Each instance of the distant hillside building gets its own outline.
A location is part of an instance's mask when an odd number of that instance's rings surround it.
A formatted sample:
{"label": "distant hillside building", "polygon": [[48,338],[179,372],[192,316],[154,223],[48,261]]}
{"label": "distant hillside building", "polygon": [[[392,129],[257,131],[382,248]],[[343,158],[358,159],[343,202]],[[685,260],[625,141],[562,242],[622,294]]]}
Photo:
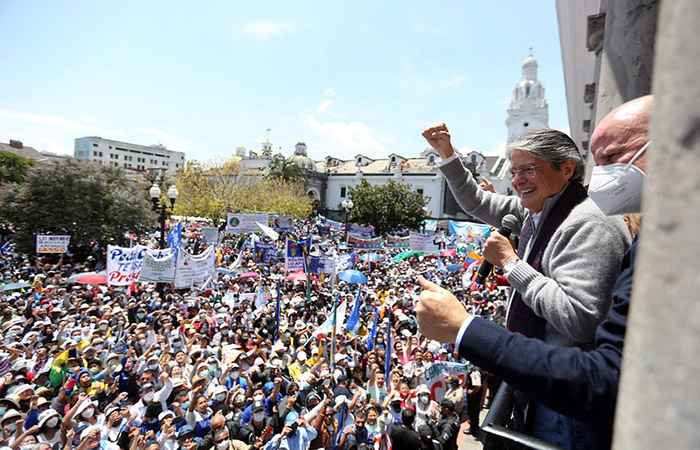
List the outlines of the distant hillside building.
{"label": "distant hillside building", "polygon": [[155,145],[147,146],[106,139],[99,137],[94,136],[75,139],[74,157],[83,161],[93,161],[105,166],[109,166],[124,169],[127,174],[132,177],[139,173],[154,172],[163,175],[174,176],[179,169],[183,168],[185,161],[185,153],[169,150],[164,145]]}
{"label": "distant hillside building", "polygon": [[8,152],[20,156],[33,159],[37,161],[37,163],[41,164],[48,161],[53,162],[73,158],[68,155],[60,155],[45,151],[40,151],[28,146],[25,146],[22,141],[11,139],[8,144],[0,142],[0,151]]}

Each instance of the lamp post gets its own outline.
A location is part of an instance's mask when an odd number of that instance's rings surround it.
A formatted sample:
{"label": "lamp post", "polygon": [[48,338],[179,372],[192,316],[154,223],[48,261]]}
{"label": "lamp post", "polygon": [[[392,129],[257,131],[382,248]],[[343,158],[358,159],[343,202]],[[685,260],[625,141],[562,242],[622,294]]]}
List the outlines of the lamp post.
{"label": "lamp post", "polygon": [[346,246],[347,246],[348,238],[348,222],[349,214],[350,210],[354,207],[354,204],[351,199],[347,199],[342,201],[341,205],[345,212],[345,238],[344,238]]}
{"label": "lamp post", "polygon": [[158,185],[154,182],[149,191],[153,205],[153,211],[159,212],[160,232],[159,248],[161,249],[165,247],[165,223],[168,213],[173,211],[176,199],[179,193],[175,185],[171,185],[167,191],[167,195],[170,201],[170,207],[164,202],[160,201],[161,191]]}

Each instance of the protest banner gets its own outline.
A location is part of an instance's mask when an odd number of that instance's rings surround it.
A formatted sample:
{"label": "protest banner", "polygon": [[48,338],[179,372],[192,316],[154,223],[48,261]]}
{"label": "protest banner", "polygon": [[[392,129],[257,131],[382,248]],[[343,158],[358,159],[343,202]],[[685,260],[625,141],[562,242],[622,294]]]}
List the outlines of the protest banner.
{"label": "protest banner", "polygon": [[479,235],[486,236],[490,235],[490,227],[487,225],[468,222],[459,222],[451,220],[449,223],[449,232],[454,235],[457,235],[472,238]]}
{"label": "protest banner", "polygon": [[179,251],[177,259],[174,284],[176,289],[180,289],[189,288],[198,283],[201,283],[212,277],[216,276],[215,266],[216,254],[213,246],[206,249],[202,254],[194,256],[182,250]]}
{"label": "protest banner", "polygon": [[333,273],[333,269],[336,262],[336,258],[327,256],[315,257],[308,256],[307,259],[307,273],[326,274]]}
{"label": "protest banner", "polygon": [[70,236],[60,235],[37,235],[36,246],[36,253],[66,253],[70,240]]}
{"label": "protest banner", "polygon": [[446,378],[450,375],[457,375],[460,380],[460,385],[465,385],[465,381],[468,374],[468,365],[448,362],[433,362],[425,366],[424,370],[420,377],[420,384],[425,384],[430,391],[431,399],[438,401],[443,398],[449,387],[446,382]]}
{"label": "protest banner", "polygon": [[433,252],[438,252],[445,249],[448,243],[445,241],[443,232],[432,234],[423,234],[414,232],[410,232],[409,236],[410,250],[414,252],[424,252],[428,253]]}
{"label": "protest banner", "polygon": [[409,248],[410,246],[409,237],[394,236],[388,235],[386,241],[386,246],[389,248]]}
{"label": "protest banner", "polygon": [[258,265],[274,265],[277,261],[277,249],[274,244],[257,242],[254,245],[254,251],[255,263]]}
{"label": "protest banner", "polygon": [[128,248],[108,245],[106,259],[107,281],[109,286],[128,286],[139,278],[143,260],[147,247],[141,245],[137,245],[132,248]]}
{"label": "protest banner", "polygon": [[219,231],[218,227],[202,227],[201,231],[202,235],[207,243],[214,245],[218,243],[219,237]]}
{"label": "protest banner", "polygon": [[348,234],[348,245],[352,246],[355,249],[377,249],[381,248],[381,237],[373,238],[366,238],[360,235],[354,234]]}
{"label": "protest banner", "polygon": [[298,242],[288,238],[286,243],[285,262],[285,269],[288,271],[295,271],[304,270],[304,251],[303,247],[306,245],[310,245],[310,238]]}
{"label": "protest banner", "polygon": [[226,232],[231,233],[247,233],[255,231],[262,231],[256,222],[267,224],[269,223],[269,214],[250,214],[228,213],[227,220]]}
{"label": "protest banner", "polygon": [[322,219],[324,225],[332,228],[336,230],[337,231],[341,230],[341,226],[342,228],[344,223],[325,218]]}
{"label": "protest banner", "polygon": [[[159,252],[155,252],[149,249],[144,254],[141,271],[138,281],[143,282],[161,282],[170,283],[174,281],[175,275],[175,251],[172,249],[165,249]],[[158,257],[160,252],[163,257]]]}
{"label": "protest banner", "polygon": [[374,236],[374,227],[364,227],[356,224],[348,223],[348,233],[361,236],[361,237],[370,238]]}
{"label": "protest banner", "polygon": [[292,215],[285,215],[283,216],[277,216],[273,218],[273,227],[275,231],[294,231],[294,219]]}

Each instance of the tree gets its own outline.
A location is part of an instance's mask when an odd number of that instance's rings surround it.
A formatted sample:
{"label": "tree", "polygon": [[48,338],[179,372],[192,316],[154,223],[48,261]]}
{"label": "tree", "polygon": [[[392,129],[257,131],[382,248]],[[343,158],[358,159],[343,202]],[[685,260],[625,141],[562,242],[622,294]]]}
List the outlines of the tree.
{"label": "tree", "polygon": [[24,179],[27,169],[36,163],[36,160],[20,156],[10,152],[0,151],[0,184],[8,182],[21,183]]}
{"label": "tree", "polygon": [[305,179],[304,169],[298,165],[296,161],[290,158],[285,158],[283,159],[279,159],[273,160],[266,176],[268,178],[279,178],[288,182],[301,182]]}
{"label": "tree", "polygon": [[426,218],[426,214],[423,208],[428,202],[421,194],[412,190],[409,184],[396,183],[393,179],[382,185],[373,186],[363,179],[360,185],[347,189],[354,205],[349,217],[350,221],[364,225],[373,225],[377,234],[389,233],[395,230],[406,229],[418,230]]}
{"label": "tree", "polygon": [[128,180],[123,172],[117,169],[90,163],[81,163],[70,160],[31,167],[28,171],[24,184],[6,184],[0,191],[0,203],[4,205],[0,212],[3,219],[14,225],[15,231],[13,238],[21,252],[34,253],[36,234],[65,234],[71,236],[71,245],[86,244],[94,240],[107,244],[125,245],[128,241],[124,234],[128,232],[146,233],[155,218],[147,193]]}
{"label": "tree", "polygon": [[216,225],[230,212],[262,211],[294,215],[300,217],[308,216],[311,210],[311,199],[305,195],[302,184],[285,181],[279,177],[262,177],[257,174],[244,173],[237,159],[232,158],[222,163],[207,163],[189,162],[178,175],[177,187],[180,193],[175,208],[176,213],[182,215],[206,217],[212,220]]}

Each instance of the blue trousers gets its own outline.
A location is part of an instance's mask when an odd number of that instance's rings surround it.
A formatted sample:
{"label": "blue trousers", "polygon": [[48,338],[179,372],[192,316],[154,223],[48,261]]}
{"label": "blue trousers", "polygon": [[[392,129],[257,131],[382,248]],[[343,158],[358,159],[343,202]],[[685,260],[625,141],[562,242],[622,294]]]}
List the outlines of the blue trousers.
{"label": "blue trousers", "polygon": [[571,450],[582,450],[589,449],[594,450],[611,448],[611,435],[593,428],[581,422],[558,413],[536,402],[530,401],[527,410],[527,418],[525,424],[525,432],[529,435],[554,445]]}

